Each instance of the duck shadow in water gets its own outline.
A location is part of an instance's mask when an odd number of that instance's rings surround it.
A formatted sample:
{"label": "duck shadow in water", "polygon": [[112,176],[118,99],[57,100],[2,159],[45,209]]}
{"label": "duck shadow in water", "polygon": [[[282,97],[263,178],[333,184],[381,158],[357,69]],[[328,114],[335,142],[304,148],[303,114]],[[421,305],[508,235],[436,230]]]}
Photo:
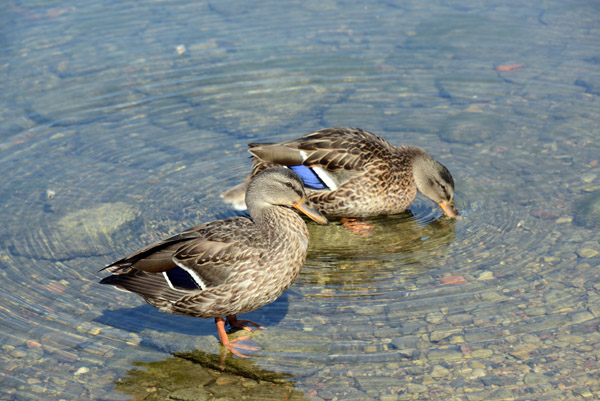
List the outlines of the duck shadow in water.
{"label": "duck shadow in water", "polygon": [[[116,309],[107,309],[93,321],[123,331],[139,334],[146,331],[142,338],[142,343],[153,348],[163,349],[168,348],[168,352],[186,350],[186,345],[182,343],[181,347],[174,345],[166,346],[160,338],[171,333],[175,333],[186,336],[212,336],[217,341],[217,331],[213,319],[192,317],[165,313],[147,304],[143,304],[135,307],[124,307]],[[277,325],[284,319],[287,314],[289,305],[290,289],[287,289],[276,301],[250,313],[239,315],[240,319],[246,319],[258,322],[267,329]]]}

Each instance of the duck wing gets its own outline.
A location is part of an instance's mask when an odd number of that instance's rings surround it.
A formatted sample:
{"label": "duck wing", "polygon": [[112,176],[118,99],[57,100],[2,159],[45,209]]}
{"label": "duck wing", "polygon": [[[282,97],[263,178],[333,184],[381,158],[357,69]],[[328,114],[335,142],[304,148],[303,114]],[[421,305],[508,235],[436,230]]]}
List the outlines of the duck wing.
{"label": "duck wing", "polygon": [[104,267],[114,274],[101,280],[101,284],[110,284],[141,295],[151,304],[160,307],[161,300],[172,302],[192,293],[224,283],[231,275],[236,273],[240,265],[259,263],[260,251],[250,245],[249,240],[252,236],[248,230],[254,224],[249,220],[241,216],[200,225],[169,238],[151,245],[131,255]]}
{"label": "duck wing", "polygon": [[320,130],[289,142],[265,144],[253,143],[249,144],[249,151],[255,158],[255,162],[275,163],[289,167],[299,175],[307,187],[312,189],[333,191],[357,175],[363,174],[370,163],[384,152],[390,152],[391,145],[383,139],[367,131],[355,128],[338,127]]}

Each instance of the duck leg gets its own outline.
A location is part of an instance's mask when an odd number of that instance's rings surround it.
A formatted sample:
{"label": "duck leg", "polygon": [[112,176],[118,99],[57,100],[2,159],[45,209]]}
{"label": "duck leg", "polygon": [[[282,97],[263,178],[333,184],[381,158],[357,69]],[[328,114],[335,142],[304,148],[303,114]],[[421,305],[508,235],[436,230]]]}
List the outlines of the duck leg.
{"label": "duck leg", "polygon": [[238,352],[235,348],[240,349],[252,351],[255,351],[259,349],[258,347],[240,344],[235,344],[236,342],[246,340],[250,338],[247,336],[239,337],[231,341],[229,339],[225,330],[225,320],[221,317],[217,317],[219,318],[215,318],[215,323],[218,331],[219,339],[221,343],[224,347],[235,355],[242,358],[249,358],[249,357]]}
{"label": "duck leg", "polygon": [[249,331],[252,331],[251,325],[259,329],[266,329],[261,325],[257,323],[247,320],[239,320],[237,319],[237,315],[229,315],[226,319],[226,323],[233,327]]}

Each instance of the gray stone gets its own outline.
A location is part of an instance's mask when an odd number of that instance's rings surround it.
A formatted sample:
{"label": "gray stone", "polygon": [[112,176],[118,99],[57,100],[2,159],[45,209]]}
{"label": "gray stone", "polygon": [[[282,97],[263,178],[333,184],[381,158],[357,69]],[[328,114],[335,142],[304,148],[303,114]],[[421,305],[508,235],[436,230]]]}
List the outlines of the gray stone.
{"label": "gray stone", "polygon": [[470,329],[466,328],[464,335],[468,343],[476,343],[492,341],[497,339],[499,335],[495,330],[478,328]]}
{"label": "gray stone", "polygon": [[456,329],[451,329],[435,330],[430,333],[429,337],[431,342],[436,342],[446,338],[454,334],[460,333],[462,329],[454,328]]}
{"label": "gray stone", "polygon": [[489,349],[482,349],[478,350],[474,350],[471,352],[471,356],[474,358],[488,358],[492,356],[493,355],[493,351]]}
{"label": "gray stone", "polygon": [[427,315],[425,319],[428,323],[435,324],[441,322],[444,317],[444,316],[442,313],[438,312],[432,312]]}
{"label": "gray stone", "polygon": [[544,384],[549,382],[550,378],[544,375],[535,373],[529,373],[525,375],[524,380],[526,384],[531,386],[540,385]]}
{"label": "gray stone", "polygon": [[574,323],[580,323],[588,321],[593,319],[594,315],[588,311],[581,311],[583,312],[578,312],[571,315],[571,321]]}
{"label": "gray stone", "polygon": [[492,375],[488,376],[484,376],[479,378],[480,381],[486,386],[495,386],[502,387],[502,386],[514,384],[514,378],[511,376],[495,375]]}
{"label": "gray stone", "polygon": [[574,210],[574,216],[573,216],[575,224],[590,229],[600,227],[600,189],[584,196],[575,203]]}
{"label": "gray stone", "polygon": [[457,361],[463,359],[464,357],[461,351],[456,347],[451,347],[453,348],[437,349],[430,350],[428,354],[428,358],[433,361],[444,361],[448,362]]}
{"label": "gray stone", "polygon": [[563,341],[572,344],[577,344],[585,341],[584,337],[576,335],[570,334],[560,334],[556,337],[559,341]]}
{"label": "gray stone", "polygon": [[431,377],[436,378],[444,377],[448,375],[449,374],[449,370],[446,368],[440,365],[436,365],[433,368],[432,372],[431,370]]}
{"label": "gray stone", "polygon": [[525,343],[517,345],[516,345],[513,349],[509,351],[509,354],[519,359],[524,360],[528,359],[530,357],[531,353],[538,349],[539,347],[538,345],[529,343]]}
{"label": "gray stone", "polygon": [[426,391],[427,391],[427,386],[421,384],[415,383],[409,383],[407,386],[407,391],[410,393],[422,393]]}
{"label": "gray stone", "polygon": [[589,248],[584,248],[577,250],[576,253],[579,257],[584,258],[591,258],[597,256],[600,252],[595,249]]}

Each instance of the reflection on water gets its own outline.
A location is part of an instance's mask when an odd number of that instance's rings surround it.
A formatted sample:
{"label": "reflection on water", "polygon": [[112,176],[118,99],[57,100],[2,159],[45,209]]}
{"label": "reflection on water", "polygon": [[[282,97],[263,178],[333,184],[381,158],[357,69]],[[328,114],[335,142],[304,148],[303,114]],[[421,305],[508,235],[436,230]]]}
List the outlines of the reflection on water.
{"label": "reflection on water", "polygon": [[396,275],[411,275],[434,264],[454,238],[454,230],[455,220],[444,218],[433,219],[426,215],[421,215],[424,225],[408,211],[401,215],[372,218],[361,221],[361,227],[368,227],[357,233],[339,221],[333,220],[323,229],[311,224],[309,228],[311,243],[306,261],[309,266],[317,266],[317,269],[304,269],[302,276],[298,278],[299,282],[310,284],[325,284],[338,287],[341,292],[355,286],[360,286],[389,279]]}
{"label": "reflection on water", "polygon": [[[356,233],[338,221],[325,228],[310,223],[311,243],[307,263],[294,285],[277,301],[246,316],[267,326],[251,336],[260,347],[248,369],[286,373],[303,398],[380,400],[599,399],[600,241],[600,191],[598,9],[594,2],[410,2],[338,3],[330,1],[280,2],[87,2],[78,0],[62,3],[10,0],[0,11],[0,73],[2,80],[0,119],[0,173],[3,177],[0,246],[0,398],[9,400],[128,399],[113,384],[137,363],[161,362],[172,353],[198,350],[214,355],[220,350],[211,321],[159,313],[133,295],[100,287],[98,269],[117,257],[193,225],[235,214],[222,203],[218,194],[242,180],[247,172],[246,143],[289,140],[328,126],[357,126],[379,134],[393,143],[422,146],[450,169],[456,181],[456,202],[464,220],[447,220],[432,203],[419,197],[408,213],[359,222],[363,230]],[[189,364],[176,357],[169,370]]]}
{"label": "reflection on water", "polygon": [[290,375],[265,370],[255,366],[254,362],[243,359],[234,359],[229,352],[228,358],[224,352],[220,355],[208,354],[198,350],[174,355],[176,357],[148,363],[133,363],[145,370],[133,369],[127,372],[128,376],[120,379],[116,385],[116,389],[121,392],[132,396],[134,400],[154,400],[177,399],[199,400],[210,399],[262,401],[274,400],[285,400],[300,401],[305,400],[300,392],[295,390],[292,382],[286,380]]}

